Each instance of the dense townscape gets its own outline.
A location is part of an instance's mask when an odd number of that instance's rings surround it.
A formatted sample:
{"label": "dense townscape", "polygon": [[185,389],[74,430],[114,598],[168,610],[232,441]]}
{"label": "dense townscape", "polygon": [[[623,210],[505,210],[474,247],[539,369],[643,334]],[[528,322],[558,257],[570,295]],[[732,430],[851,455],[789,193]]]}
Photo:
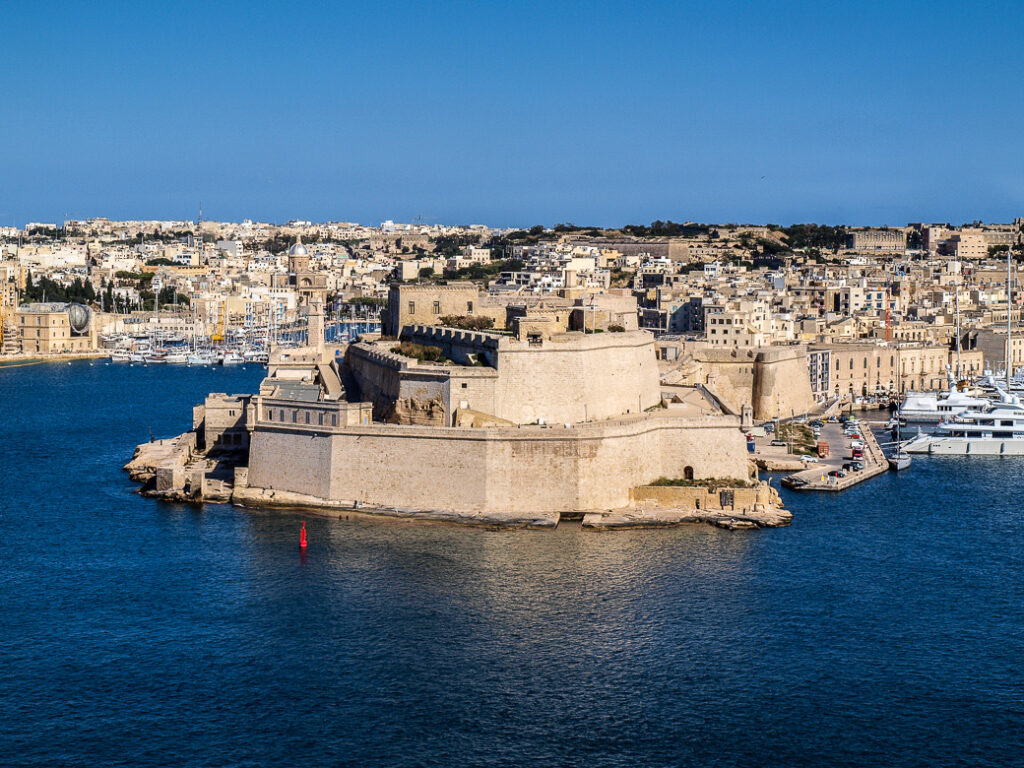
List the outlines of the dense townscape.
{"label": "dense townscape", "polygon": [[[563,300],[591,308],[615,300],[618,313],[636,313],[635,326],[681,342],[690,380],[714,387],[716,354],[792,348],[804,361],[815,400],[864,398],[897,391],[945,389],[949,370],[961,379],[1007,368],[1006,319],[1019,322],[1020,284],[1004,268],[1008,249],[1015,262],[1024,256],[1021,218],[1009,224],[912,224],[905,227],[751,226],[661,222],[612,230],[566,224],[517,230],[385,222],[379,226],[291,221],[286,224],[91,219],[2,229],[2,349],[4,356],[85,353],[143,338],[184,340],[194,348],[234,344],[265,345],[304,330],[303,297],[314,296],[326,306],[327,319],[375,319],[395,283],[414,289],[471,282],[486,301]],[[77,329],[66,308],[71,303],[89,307],[91,318]],[[1024,337],[1011,342],[1010,368],[1024,365]]]}

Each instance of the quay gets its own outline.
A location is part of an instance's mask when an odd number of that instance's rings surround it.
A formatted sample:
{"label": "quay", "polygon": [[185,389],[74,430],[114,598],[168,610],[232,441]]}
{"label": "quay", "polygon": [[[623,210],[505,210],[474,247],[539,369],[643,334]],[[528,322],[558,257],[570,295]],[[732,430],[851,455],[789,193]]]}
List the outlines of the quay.
{"label": "quay", "polygon": [[10,355],[0,355],[0,369],[69,361],[84,359],[100,359],[107,356],[107,351],[102,350],[98,351],[88,351],[69,353],[35,354],[26,355],[21,353]]}
{"label": "quay", "polygon": [[859,471],[849,470],[845,477],[835,477],[827,474],[831,471],[841,469],[843,464],[850,460],[851,444],[852,440],[844,433],[842,424],[829,422],[822,427],[820,439],[828,442],[830,447],[830,456],[822,459],[806,468],[783,479],[781,483],[792,490],[837,492],[845,490],[885,472],[889,469],[887,460],[872,431],[866,422],[861,422],[860,439],[865,445],[863,453],[864,469]]}

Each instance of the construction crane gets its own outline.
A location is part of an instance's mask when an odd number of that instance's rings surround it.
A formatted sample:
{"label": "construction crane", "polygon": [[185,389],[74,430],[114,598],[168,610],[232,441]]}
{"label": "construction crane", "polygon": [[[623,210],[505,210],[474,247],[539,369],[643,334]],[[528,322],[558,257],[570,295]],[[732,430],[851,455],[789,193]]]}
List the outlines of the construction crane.
{"label": "construction crane", "polygon": [[224,334],[225,330],[227,310],[227,303],[225,298],[222,304],[222,311],[218,319],[216,331],[210,339],[215,342],[223,342],[225,338]]}

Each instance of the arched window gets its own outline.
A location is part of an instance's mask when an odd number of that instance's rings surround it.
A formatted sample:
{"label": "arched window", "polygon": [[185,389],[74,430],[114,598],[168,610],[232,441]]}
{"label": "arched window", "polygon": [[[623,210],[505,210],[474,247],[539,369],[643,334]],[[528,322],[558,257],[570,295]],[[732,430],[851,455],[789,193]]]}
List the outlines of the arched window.
{"label": "arched window", "polygon": [[684,468],[684,479],[692,481],[694,478],[694,471],[691,465]]}

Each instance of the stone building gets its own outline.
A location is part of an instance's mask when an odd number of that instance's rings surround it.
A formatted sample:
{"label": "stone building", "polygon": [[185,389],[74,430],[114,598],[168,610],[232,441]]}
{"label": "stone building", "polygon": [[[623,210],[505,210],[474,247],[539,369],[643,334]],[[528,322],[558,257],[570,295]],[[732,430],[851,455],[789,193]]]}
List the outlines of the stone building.
{"label": "stone building", "polygon": [[84,305],[61,303],[34,303],[21,305],[16,311],[20,351],[25,354],[49,354],[86,352],[97,348],[96,324],[91,322],[91,312]]}
{"label": "stone building", "polygon": [[901,252],[905,250],[907,241],[906,232],[900,229],[889,229],[868,228],[864,229],[856,229],[848,231],[846,238],[847,249],[862,252]]}

